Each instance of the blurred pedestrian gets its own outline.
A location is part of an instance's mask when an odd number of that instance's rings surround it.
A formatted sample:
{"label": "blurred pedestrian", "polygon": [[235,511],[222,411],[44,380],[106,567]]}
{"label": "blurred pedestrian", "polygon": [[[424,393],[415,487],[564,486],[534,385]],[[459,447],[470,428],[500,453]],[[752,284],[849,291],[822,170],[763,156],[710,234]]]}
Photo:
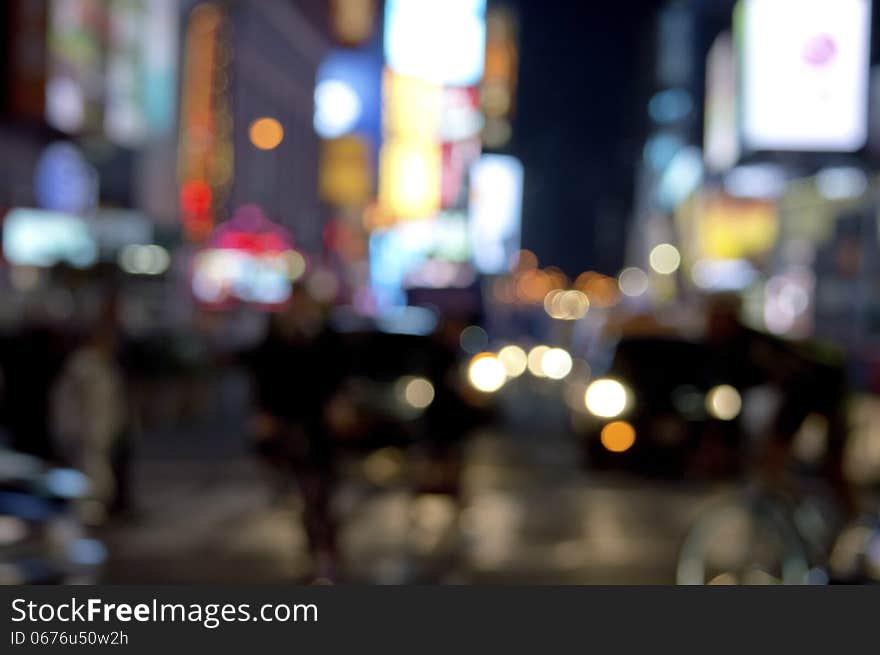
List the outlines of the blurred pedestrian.
{"label": "blurred pedestrian", "polygon": [[124,376],[117,359],[119,338],[115,303],[113,299],[107,301],[85,342],[68,358],[51,392],[51,420],[57,451],[66,462],[84,472],[90,480],[90,492],[83,508],[84,520],[99,524],[110,514],[128,510],[128,477],[129,451],[128,434],[129,414]]}
{"label": "blurred pedestrian", "polygon": [[269,330],[263,342],[247,357],[254,384],[254,412],[251,422],[252,435],[258,452],[283,474],[293,475],[304,502],[303,519],[316,579],[334,581],[338,572],[338,554],[335,522],[331,512],[331,501],[334,488],[334,467],[335,451],[327,422],[327,409],[345,374],[346,354],[340,339],[328,324],[326,309],[301,286],[296,286],[286,306],[271,318]]}

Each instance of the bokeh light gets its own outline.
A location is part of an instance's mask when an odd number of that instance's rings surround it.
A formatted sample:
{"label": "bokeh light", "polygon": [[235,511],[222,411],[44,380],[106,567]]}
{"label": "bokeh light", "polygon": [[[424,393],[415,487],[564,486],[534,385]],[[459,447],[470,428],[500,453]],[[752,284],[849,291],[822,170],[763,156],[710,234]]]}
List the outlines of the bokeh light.
{"label": "bokeh light", "polygon": [[673,244],[664,243],[656,246],[650,251],[649,260],[652,269],[660,274],[667,275],[674,273],[679,268],[681,261],[681,257],[677,248]]}
{"label": "bokeh light", "polygon": [[459,340],[461,348],[466,352],[470,354],[475,354],[485,351],[488,345],[488,335],[482,327],[474,325],[470,325],[462,330]]}
{"label": "bokeh light", "polygon": [[724,384],[712,388],[707,395],[706,400],[706,408],[710,415],[717,419],[727,421],[732,420],[738,416],[742,407],[742,400],[740,394],[734,387]]}
{"label": "bokeh light", "polygon": [[473,357],[470,363],[468,371],[468,378],[472,386],[479,391],[489,393],[497,391],[503,386],[506,381],[507,377],[506,369],[500,360],[492,353],[482,353]]}
{"label": "bokeh light", "polygon": [[600,434],[601,443],[608,451],[616,453],[621,453],[630,449],[635,442],[636,434],[635,430],[631,424],[625,421],[615,421],[605,425]]}
{"label": "bokeh light", "polygon": [[628,393],[623,384],[616,380],[608,378],[604,378],[592,382],[587,388],[584,399],[586,407],[593,415],[604,418],[612,418],[620,415],[626,408],[628,400]]}
{"label": "bokeh light", "polygon": [[434,399],[435,393],[433,384],[425,378],[421,377],[413,377],[406,380],[403,390],[403,395],[406,402],[415,409],[424,409],[431,405]]}
{"label": "bokeh light", "polygon": [[526,371],[528,363],[527,353],[517,345],[509,345],[502,348],[498,353],[498,358],[504,366],[508,377],[513,378],[519,377]]}
{"label": "bokeh light", "polygon": [[546,313],[552,318],[561,319],[564,317],[558,307],[558,298],[564,292],[560,289],[554,289],[547,293],[544,299],[544,308]]}
{"label": "bokeh light", "polygon": [[249,130],[249,136],[253,145],[259,149],[264,150],[270,150],[275,148],[282,142],[284,135],[284,129],[279,121],[270,117],[265,117],[254,120],[251,124]]}
{"label": "bokeh light", "polygon": [[527,366],[530,373],[537,377],[546,377],[543,370],[543,358],[545,353],[550,349],[549,346],[543,345],[539,345],[532,348],[529,352],[527,358]]}
{"label": "bokeh light", "polygon": [[629,297],[637,297],[647,293],[649,281],[647,274],[641,269],[637,267],[630,267],[622,270],[618,277],[618,285],[622,293]]}
{"label": "bokeh light", "polygon": [[284,257],[286,261],[288,275],[291,281],[295,281],[302,277],[306,270],[307,264],[304,256],[296,250],[291,250],[284,253]]}
{"label": "bokeh light", "polygon": [[520,250],[512,257],[511,266],[516,272],[520,272],[537,269],[538,264],[538,260],[535,254],[528,250]]}
{"label": "bokeh light", "polygon": [[316,86],[314,96],[314,127],[317,134],[323,138],[330,139],[343,136],[354,128],[361,116],[363,109],[361,99],[353,87],[344,80],[329,79],[320,81]]}
{"label": "bokeh light", "polygon": [[130,244],[122,249],[119,254],[118,263],[121,269],[127,273],[138,275],[160,275],[168,269],[171,259],[169,252],[161,246],[154,244]]}
{"label": "bokeh light", "polygon": [[569,353],[565,350],[561,348],[549,348],[543,355],[541,359],[541,369],[544,375],[552,379],[559,380],[564,378],[572,371],[572,359]]}
{"label": "bokeh light", "polygon": [[565,320],[576,320],[581,318],[585,315],[589,308],[590,304],[586,294],[578,290],[572,290],[552,289],[544,298],[544,306],[546,313],[554,319]]}

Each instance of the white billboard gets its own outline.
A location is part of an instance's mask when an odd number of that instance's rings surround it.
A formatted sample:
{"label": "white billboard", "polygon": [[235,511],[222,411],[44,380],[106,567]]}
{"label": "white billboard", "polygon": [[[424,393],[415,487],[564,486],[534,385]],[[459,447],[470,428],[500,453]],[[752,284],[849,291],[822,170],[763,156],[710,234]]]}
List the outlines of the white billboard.
{"label": "white billboard", "polygon": [[870,48],[871,0],[741,0],[737,10],[737,27],[741,57],[741,128],[744,146],[753,150],[816,151],[856,151],[865,145],[867,133],[867,89]]}
{"label": "white billboard", "polygon": [[486,0],[387,0],[385,14],[384,48],[387,65],[398,74],[416,77],[443,85],[468,86],[478,84],[483,74],[486,29],[485,22]]}

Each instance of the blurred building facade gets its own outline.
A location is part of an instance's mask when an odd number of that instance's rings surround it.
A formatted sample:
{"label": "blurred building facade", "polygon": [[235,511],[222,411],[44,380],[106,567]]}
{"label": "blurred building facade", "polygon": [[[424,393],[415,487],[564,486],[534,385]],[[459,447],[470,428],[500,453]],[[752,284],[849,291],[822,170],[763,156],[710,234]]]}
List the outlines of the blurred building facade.
{"label": "blurred building facade", "polygon": [[[318,68],[330,45],[327,30],[329,23],[328,3],[311,0],[305,2],[237,2],[231,9],[234,57],[232,75],[232,92],[233,120],[239,124],[234,141],[236,177],[231,190],[230,203],[233,207],[252,202],[261,205],[269,217],[292,230],[295,240],[311,251],[320,248],[324,215],[318,199],[318,178],[319,140],[313,128],[313,96]],[[249,143],[246,125],[263,116],[276,117],[284,127],[284,138],[277,148],[267,151],[256,149]]]}
{"label": "blurred building facade", "polygon": [[[647,82],[642,106],[647,127],[642,160],[638,164],[635,210],[628,251],[628,264],[645,270],[652,279],[645,296],[655,305],[698,299],[707,292],[736,292],[744,299],[747,319],[760,328],[789,337],[816,337],[843,346],[851,356],[853,380],[862,388],[876,387],[878,342],[877,277],[872,264],[880,250],[875,230],[878,222],[876,172],[877,61],[878,14],[867,0],[811,3],[809,11],[799,13],[795,3],[760,0],[726,0],[722,2],[671,1],[656,16],[653,60],[658,64]],[[657,246],[674,248],[677,259],[671,270],[654,265]],[[835,16],[834,27],[821,17]]]}

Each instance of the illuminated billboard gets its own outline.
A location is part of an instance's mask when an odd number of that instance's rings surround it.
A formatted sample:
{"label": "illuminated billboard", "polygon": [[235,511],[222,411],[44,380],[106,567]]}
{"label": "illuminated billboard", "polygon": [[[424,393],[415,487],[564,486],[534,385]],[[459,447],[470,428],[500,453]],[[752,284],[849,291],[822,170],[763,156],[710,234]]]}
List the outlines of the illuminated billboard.
{"label": "illuminated billboard", "polygon": [[708,193],[700,197],[694,216],[696,223],[694,227],[696,252],[702,257],[713,259],[738,259],[759,257],[768,253],[776,243],[779,231],[777,206],[770,200],[733,198],[720,193]]}
{"label": "illuminated billboard", "polygon": [[441,212],[434,218],[423,220],[402,222],[388,228],[375,230],[369,238],[370,284],[375,300],[380,308],[406,304],[405,289],[415,287],[442,288],[466,286],[467,282],[472,281],[472,269],[466,264],[470,254],[467,220],[463,212]]}
{"label": "illuminated billboard", "polygon": [[155,0],[145,3],[128,0],[115,0],[110,3],[107,28],[105,109],[104,114],[104,128],[108,138],[121,145],[140,146],[151,136],[168,132],[174,121],[176,87],[177,37],[179,6],[175,0]]}
{"label": "illuminated billboard", "polygon": [[218,227],[212,235],[207,248],[200,251],[194,256],[192,274],[192,290],[196,299],[206,307],[225,308],[240,302],[250,303],[267,308],[284,303],[290,296],[292,284],[306,272],[306,261],[304,256],[293,248],[292,239],[288,232],[268,219],[256,205],[246,205],[238,209],[230,220]]}
{"label": "illuminated billboard", "polygon": [[102,60],[105,43],[104,25],[107,21],[108,5],[98,0],[53,0],[49,5],[49,19],[47,39],[48,64],[45,97],[45,112],[47,122],[53,127],[64,132],[72,133],[99,128],[101,118],[104,89],[103,84],[104,65]]}
{"label": "illuminated billboard", "polygon": [[380,153],[380,169],[379,202],[392,215],[398,218],[428,218],[441,207],[441,188],[442,150],[440,145],[427,141],[412,141],[395,139],[385,142]]}
{"label": "illuminated billboard", "polygon": [[507,155],[485,154],[471,167],[470,232],[474,262],[480,273],[497,274],[507,272],[514,253],[520,249],[521,210],[523,187],[523,167],[517,158]]}
{"label": "illuminated billboard", "polygon": [[397,74],[386,69],[383,79],[382,119],[384,134],[394,137],[435,142],[438,139],[444,104],[444,88],[438,84],[415,77]]}
{"label": "illuminated billboard", "polygon": [[378,139],[380,128],[382,69],[381,58],[368,51],[354,51],[342,49],[333,49],[326,55],[317,72],[314,99],[314,129],[321,138],[330,139],[354,133]]}
{"label": "illuminated billboard", "polygon": [[3,222],[3,254],[8,261],[16,265],[48,267],[63,263],[80,268],[85,268],[95,263],[98,253],[98,248],[87,223],[82,218],[65,213],[26,208],[14,208],[6,216]]}
{"label": "illuminated billboard", "polygon": [[385,15],[384,50],[388,66],[397,73],[417,77],[440,84],[456,86],[469,86],[479,83],[483,73],[486,31],[485,20],[486,0],[387,0]]}
{"label": "illuminated billboard", "polygon": [[856,151],[865,145],[867,133],[867,101],[871,0],[740,0],[736,15],[737,33],[741,55],[741,133],[745,147],[754,150],[819,151]]}

